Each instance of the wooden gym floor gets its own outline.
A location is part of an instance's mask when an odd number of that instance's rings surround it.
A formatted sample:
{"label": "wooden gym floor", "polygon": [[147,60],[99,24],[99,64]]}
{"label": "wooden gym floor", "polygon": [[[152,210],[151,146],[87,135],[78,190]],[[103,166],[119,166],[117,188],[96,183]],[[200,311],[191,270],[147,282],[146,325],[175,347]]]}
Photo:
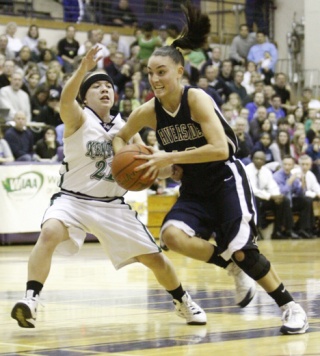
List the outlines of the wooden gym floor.
{"label": "wooden gym floor", "polygon": [[86,243],[79,255],[70,258],[54,255],[52,269],[42,294],[43,306],[39,307],[36,329],[22,329],[10,316],[12,306],[24,293],[28,257],[33,246],[0,246],[0,355],[69,356],[87,355],[184,356],[220,355],[227,356],[235,355],[239,356],[320,355],[320,239],[309,240],[260,241],[260,249],[273,263],[288,288],[309,314],[310,329],[305,335],[285,336],[280,334],[281,312],[270,297],[259,286],[256,296],[247,308],[241,309],[234,305],[233,292],[233,281],[225,271],[214,266],[198,262],[169,252],[168,256],[173,260],[183,284],[193,297],[207,312],[208,322],[207,326],[187,326],[184,320],[175,315],[170,296],[159,286],[149,271],[139,264],[133,264],[116,272],[98,243]]}

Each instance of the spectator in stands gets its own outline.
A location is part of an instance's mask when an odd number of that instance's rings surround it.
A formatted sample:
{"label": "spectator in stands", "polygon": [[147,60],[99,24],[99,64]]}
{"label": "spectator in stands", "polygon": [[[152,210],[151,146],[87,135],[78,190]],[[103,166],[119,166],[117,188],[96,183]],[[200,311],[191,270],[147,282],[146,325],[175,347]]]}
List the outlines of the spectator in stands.
{"label": "spectator in stands", "polygon": [[40,113],[41,109],[47,104],[47,102],[49,95],[49,89],[48,89],[43,86],[39,86],[36,90],[33,96],[31,96],[31,103],[32,117],[32,121],[38,121],[37,117]]}
{"label": "spectator in stands", "polygon": [[313,142],[313,139],[316,137],[320,137],[320,117],[316,117],[312,122],[309,130],[307,131],[306,132],[306,136],[309,143]]}
{"label": "spectator in stands", "polygon": [[22,46],[19,52],[14,60],[15,64],[17,67],[22,69],[23,73],[25,73],[25,72],[28,67],[29,63],[31,63],[32,62],[31,57],[31,51],[29,47],[25,45],[23,46]]}
{"label": "spectator in stands", "polygon": [[231,105],[227,102],[221,105],[221,111],[224,117],[224,118],[232,128],[234,127],[235,123],[235,118],[233,113],[233,109],[232,105]]}
{"label": "spectator in stands", "polygon": [[11,81],[11,77],[14,72],[16,68],[15,64],[13,60],[6,60],[3,67],[3,72],[0,76],[0,88],[10,85]]}
{"label": "spectator in stands", "polygon": [[237,93],[233,92],[229,95],[229,97],[227,103],[228,104],[232,107],[233,117],[235,120],[239,115],[240,111],[242,108],[242,104],[240,96]]}
{"label": "spectator in stands", "polygon": [[230,88],[230,86],[234,79],[233,72],[233,65],[231,60],[227,59],[226,59],[222,61],[222,65],[221,65],[219,78],[222,79]]}
{"label": "spectator in stands", "polygon": [[39,29],[37,25],[33,24],[32,23],[29,27],[27,34],[22,40],[23,45],[25,45],[29,47],[32,52],[37,46],[39,37]]}
{"label": "spectator in stands", "polygon": [[[276,137],[276,130],[275,130],[271,121],[267,116],[264,120],[261,125],[261,133],[265,132],[269,133],[271,137],[271,140],[273,143]],[[265,114],[263,112],[263,118]],[[259,114],[261,110],[262,111],[260,108],[259,112]]]}
{"label": "spectator in stands", "polygon": [[311,157],[307,155],[301,155],[298,162],[299,164],[298,172],[300,173],[299,176],[302,186],[305,191],[305,195],[310,198],[319,200],[320,198],[320,185],[316,177],[312,171],[311,172],[312,166],[312,162],[313,164]]}
{"label": "spectator in stands", "polygon": [[275,93],[272,97],[271,102],[271,106],[267,108],[267,112],[274,112],[277,120],[281,118],[286,117],[286,113],[285,112],[282,108],[281,103],[281,99],[280,95],[276,94]]}
{"label": "spectator in stands", "polygon": [[[82,59],[90,49],[94,45],[88,40],[86,40],[80,47],[82,46],[84,50],[84,53],[81,55],[77,54],[77,55],[74,59],[74,65],[75,69],[78,68],[79,65]],[[106,56],[104,59],[104,61],[106,57],[107,58]],[[79,54],[79,51],[78,52]]]}
{"label": "spectator in stands", "polygon": [[318,136],[316,136],[310,144],[309,143],[305,153],[309,156],[311,157],[313,163],[312,164],[312,171],[315,175],[317,178],[318,182],[320,182],[320,137]]}
{"label": "spectator in stands", "polygon": [[202,75],[201,74],[197,83],[197,86],[202,89],[210,96],[214,99],[215,102],[220,108],[223,103],[223,101],[222,99],[218,93],[214,88],[209,86],[208,78],[206,76]]}
{"label": "spectator in stands", "polygon": [[164,46],[168,37],[167,26],[168,25],[163,24],[159,26],[158,31],[158,37],[159,37],[162,44],[162,46]]}
{"label": "spectator in stands", "polygon": [[30,98],[34,95],[36,91],[39,86],[40,78],[40,74],[31,72],[30,74],[24,77],[24,83],[27,89],[28,94]]}
{"label": "spectator in stands", "polygon": [[40,161],[48,161],[54,162],[58,161],[58,157],[57,152],[58,148],[60,145],[58,141],[57,140],[57,135],[55,129],[55,127],[51,126],[47,126],[43,131],[43,138],[39,139],[36,143],[35,148],[35,153],[38,157],[39,162]]}
{"label": "spectator in stands", "polygon": [[6,163],[14,161],[14,158],[10,147],[8,143],[4,138],[3,136],[3,132],[1,126],[0,127],[0,164]]}
{"label": "spectator in stands", "polygon": [[293,113],[295,118],[295,122],[298,123],[304,123],[305,121],[304,113],[303,109],[301,105],[299,105],[294,109]]}
{"label": "spectator in stands", "polygon": [[254,145],[251,153],[252,157],[253,155],[256,151],[260,151],[264,152],[266,159],[266,164],[272,163],[274,162],[274,158],[271,149],[270,151],[270,146],[272,142],[272,138],[269,132],[262,132],[258,141],[254,143]]}
{"label": "spectator in stands", "polygon": [[137,26],[137,20],[136,16],[131,8],[130,8],[128,0],[119,0],[117,5],[112,9],[112,24],[116,26],[129,27],[133,27]]}
{"label": "spectator in stands", "polygon": [[270,52],[266,51],[264,53],[264,57],[260,64],[258,66],[258,72],[259,70],[262,74],[264,83],[267,85],[271,85],[271,82],[274,76],[273,63],[272,58]]}
{"label": "spectator in stands", "polygon": [[49,93],[55,92],[60,95],[62,88],[61,82],[58,71],[54,68],[48,68],[48,70],[46,72],[44,77],[40,79],[40,85],[45,87],[51,92]]}
{"label": "spectator in stands", "polygon": [[37,46],[31,51],[32,53],[32,58],[31,56],[33,62],[39,63],[41,60],[41,54],[43,50],[47,49],[47,40],[43,38],[39,38],[37,44]]}
{"label": "spectator in stands", "polygon": [[18,27],[16,23],[14,22],[8,22],[5,29],[5,33],[8,39],[8,49],[16,54],[18,53],[23,45],[21,40],[19,38],[15,37]]}
{"label": "spectator in stands", "polygon": [[129,66],[130,64],[131,71],[134,73],[141,70],[142,64],[138,58],[138,56],[140,49],[138,45],[137,45],[130,47],[130,56],[128,60],[126,60],[126,62]]}
{"label": "spectator in stands", "polygon": [[[100,48],[99,55],[101,58],[98,62],[97,67],[101,69],[104,67],[104,58],[109,56],[110,52],[105,45],[99,42],[101,38],[101,35],[99,30],[97,29],[93,29],[88,31],[87,36],[88,41],[93,45],[89,48],[97,46]],[[88,50],[88,45],[82,44],[79,48],[77,55],[80,56],[84,56],[85,54]]]}
{"label": "spectator in stands", "polygon": [[248,84],[252,82],[251,79],[251,74],[255,72],[257,72],[257,66],[254,62],[250,61],[247,61],[245,67],[244,76],[242,84],[244,86],[250,85]]}
{"label": "spectator in stands", "polygon": [[[277,132],[278,130],[278,121],[276,118],[276,114],[273,112],[267,112],[267,118],[270,122],[272,126],[274,131]],[[285,118],[281,118],[278,120],[283,120]]]}
{"label": "spectator in stands", "polygon": [[[241,100],[241,105],[243,106],[246,104],[248,99],[248,95],[246,90],[244,86],[242,85],[244,73],[242,70],[236,70],[234,74],[234,78],[232,82],[229,85],[233,93],[237,93],[239,96]],[[230,93],[229,97],[231,95]]]}
{"label": "spectator in stands", "polygon": [[290,136],[288,132],[288,131],[281,130],[277,132],[276,139],[272,144],[271,142],[270,149],[274,157],[274,161],[279,163],[279,165],[281,165],[284,157],[290,155]]}
{"label": "spectator in stands", "polygon": [[57,46],[58,52],[58,56],[62,59],[63,65],[63,69],[65,73],[73,72],[74,68],[75,70],[74,61],[75,57],[77,56],[80,45],[78,41],[75,38],[76,30],[74,26],[70,25],[66,27],[66,33],[65,37],[59,40]]}
{"label": "spectator in stands", "polygon": [[29,95],[25,91],[21,89],[23,84],[23,75],[19,72],[14,72],[11,77],[11,84],[0,89],[0,107],[10,109],[8,116],[9,119],[13,120],[17,112],[24,112],[27,122],[31,122],[31,108]]}
{"label": "spectator in stands", "polygon": [[314,98],[312,89],[308,87],[304,87],[306,88],[303,88],[302,93],[301,102],[307,102],[307,105],[308,109],[316,109],[318,112],[320,109],[320,102],[319,100]]}
{"label": "spectator in stands", "polygon": [[291,204],[291,208],[290,212],[299,212],[299,219],[296,224],[296,228],[298,236],[304,238],[310,238],[312,235],[313,225],[314,223],[312,199],[305,196],[304,188],[302,186],[301,181],[297,173],[291,173],[295,163],[293,158],[290,156],[288,156],[283,158],[282,164],[282,168],[275,172],[273,176],[277,183],[280,189],[280,192],[290,200]]}
{"label": "spectator in stands", "polygon": [[[318,110],[313,108],[308,108],[307,111],[307,115],[305,119],[304,126],[305,126],[305,130],[307,133],[310,129],[315,120],[318,118]],[[310,141],[309,143],[311,143]]]}
{"label": "spectator in stands", "polygon": [[126,65],[124,55],[122,52],[116,52],[113,58],[113,62],[104,68],[105,70],[112,79],[117,89],[117,92],[120,98],[124,91],[125,83],[130,81],[131,77],[131,72],[130,67],[127,63]]}
{"label": "spectator in stands", "polygon": [[51,91],[48,98],[47,103],[43,108],[42,107],[39,114],[35,119],[35,121],[44,123],[47,125],[51,126],[56,127],[62,123],[62,121],[60,115],[60,93],[55,91],[53,92]]}
{"label": "spectator in stands", "polygon": [[244,118],[239,116],[235,121],[235,125],[234,125],[233,129],[238,139],[238,149],[235,155],[235,157],[239,159],[246,165],[250,163],[251,163],[251,153],[253,149],[253,142],[250,136],[247,131],[247,120]]}
{"label": "spectator in stands", "polygon": [[134,87],[132,82],[128,82],[125,84],[123,96],[121,98],[119,104],[119,110],[122,111],[123,111],[123,100],[130,100],[131,102],[132,110],[134,110],[141,105],[141,104],[140,100],[137,99],[134,94]]}
{"label": "spectator in stands", "polygon": [[225,84],[225,82],[219,78],[219,68],[212,65],[206,67],[205,71],[205,75],[208,80],[209,84],[209,87],[211,87],[216,90],[216,91],[224,102],[226,102],[230,93],[232,92],[229,86]]}
{"label": "spectator in stands", "polygon": [[295,131],[299,129],[304,129],[304,124],[300,122],[301,123],[298,123],[295,121],[295,117],[293,113],[291,113],[286,116],[287,122],[288,120],[289,127],[287,131],[289,132],[290,138],[292,138]]}
{"label": "spectator in stands", "polygon": [[292,105],[291,100],[291,89],[288,83],[287,82],[287,75],[281,72],[277,72],[279,73],[276,73],[274,78],[275,82],[273,86],[274,89],[276,94],[280,95],[281,99],[282,107],[285,111],[286,113],[291,111],[296,107]]}
{"label": "spectator in stands", "polygon": [[138,55],[139,60],[143,61],[146,63],[149,58],[153,52],[156,48],[161,46],[162,45],[161,41],[158,36],[153,35],[154,26],[152,22],[144,22],[141,28],[142,32],[138,37],[137,39],[138,41],[138,45],[140,49]]}
{"label": "spectator in stands", "polygon": [[245,119],[247,123],[246,128],[246,132],[250,131],[249,130],[248,119],[249,114],[249,110],[247,108],[243,107],[242,107],[239,113],[239,117],[241,117]]}
{"label": "spectator in stands", "polygon": [[34,157],[34,153],[33,149],[34,141],[33,134],[30,129],[26,128],[27,120],[25,113],[21,111],[17,111],[14,116],[13,121],[14,119],[15,126],[10,128],[6,130],[5,134],[5,138],[9,145],[16,161],[37,161],[36,157]]}
{"label": "spectator in stands", "polygon": [[268,211],[272,211],[274,215],[274,225],[272,235],[272,239],[298,238],[298,237],[293,231],[293,222],[290,204],[290,200],[280,192],[280,189],[271,172],[265,165],[266,161],[265,153],[261,151],[256,151],[253,155],[251,163],[245,167],[246,172],[249,178],[255,199],[256,202],[258,226],[260,229],[264,229],[269,225],[269,221],[265,218]]}
{"label": "spectator in stands", "polygon": [[253,61],[257,66],[261,65],[262,61],[264,60],[265,52],[266,52],[270,53],[271,59],[271,68],[274,73],[275,69],[278,58],[278,52],[276,46],[272,43],[267,41],[266,35],[263,31],[259,30],[256,33],[256,44],[253,45],[250,49],[247,58],[248,61]]}
{"label": "spectator in stands", "polygon": [[109,50],[109,45],[112,44],[116,45],[116,51],[121,52],[124,54],[126,60],[127,59],[130,57],[130,47],[125,39],[120,35],[118,31],[117,32],[116,30],[111,32],[109,41],[108,41],[104,43]]}
{"label": "spectator in stands", "polygon": [[1,34],[3,35],[0,35],[0,54],[3,54],[9,61],[9,59],[13,59],[15,58],[15,54],[8,46],[8,39],[6,35],[5,34]]}
{"label": "spectator in stands", "polygon": [[40,61],[38,62],[38,66],[41,78],[44,78],[46,73],[48,69],[49,64],[52,60],[56,59],[52,50],[48,48],[44,48],[40,54]]}
{"label": "spectator in stands", "polygon": [[294,133],[290,147],[290,154],[294,159],[296,164],[297,163],[298,163],[299,158],[306,153],[307,147],[308,149],[308,144],[306,140],[306,135],[304,129],[302,130],[298,130]]}
{"label": "spectator in stands", "polygon": [[264,122],[267,118],[267,112],[265,107],[263,106],[259,106],[256,112],[255,118],[250,121],[249,122],[249,133],[254,143],[258,141],[262,132],[262,126]]}
{"label": "spectator in stands", "polygon": [[[271,105],[273,95],[275,95],[276,94],[274,89],[272,85],[266,84],[263,85],[263,90],[265,98],[265,105],[268,109]],[[282,101],[280,104],[282,108]],[[286,112],[285,110],[284,112]]]}
{"label": "spectator in stands", "polygon": [[221,48],[217,46],[216,46],[212,48],[211,55],[210,57],[202,67],[200,71],[203,75],[204,73],[205,75],[206,67],[211,66],[217,67],[220,70],[222,63],[222,57]]}
{"label": "spectator in stands", "polygon": [[254,33],[250,33],[248,25],[242,23],[239,27],[239,34],[233,38],[230,48],[230,52],[229,56],[232,61],[234,65],[240,65],[245,66],[247,59],[248,54],[250,49],[252,45],[256,43],[256,36]]}
{"label": "spectator in stands", "polygon": [[248,95],[248,102],[252,101],[250,99],[251,97],[252,99],[255,92],[256,92],[257,84],[257,83],[261,82],[262,84],[263,82],[261,78],[261,74],[257,72],[253,72],[251,73],[250,74],[250,80],[248,84],[247,82],[246,84],[245,79],[242,83],[246,90]]}
{"label": "spectator in stands", "polygon": [[128,99],[125,98],[120,101],[120,113],[123,120],[127,121],[128,118],[132,112],[132,101],[129,99]]}
{"label": "spectator in stands", "polygon": [[249,110],[249,114],[248,121],[251,122],[255,116],[255,114],[258,108],[262,106],[264,106],[264,96],[263,92],[256,92],[253,97],[253,101],[246,104],[245,107]]}
{"label": "spectator in stands", "polygon": [[134,72],[131,77],[134,90],[134,97],[139,100],[140,104],[141,103],[145,102],[145,97],[147,93],[150,86],[149,82],[142,76],[142,72],[140,70],[135,72]]}

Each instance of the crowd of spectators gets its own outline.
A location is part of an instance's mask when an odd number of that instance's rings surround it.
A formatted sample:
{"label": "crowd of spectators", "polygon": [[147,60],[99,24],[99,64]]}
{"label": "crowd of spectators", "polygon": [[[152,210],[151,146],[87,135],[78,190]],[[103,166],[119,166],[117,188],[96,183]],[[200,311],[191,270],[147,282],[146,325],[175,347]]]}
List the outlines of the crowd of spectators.
{"label": "crowd of spectators", "polygon": [[[229,53],[224,56],[220,46],[209,42],[206,47],[184,54],[186,63],[183,83],[200,88],[213,98],[238,137],[239,145],[237,156],[249,170],[249,175],[258,204],[258,219],[260,229],[266,226],[265,216],[271,209],[277,218],[272,238],[309,238],[319,233],[315,229],[312,202],[320,197],[320,101],[312,96],[312,89],[306,87],[295,101],[285,73],[277,72],[277,48],[263,31],[250,32],[248,26],[244,24],[239,27],[239,33],[232,41]],[[116,101],[113,110],[122,114],[125,120],[129,117],[130,112],[153,96],[148,80],[147,61],[154,48],[171,43],[180,34],[176,24],[164,24],[155,30],[149,21],[136,30],[134,39],[130,44],[114,29],[105,41],[103,29],[97,28],[88,31],[86,40],[81,44],[77,39],[76,28],[72,25],[67,26],[65,35],[50,49],[45,39],[41,37],[41,29],[31,24],[24,38],[16,38],[17,25],[11,22],[6,25],[6,32],[0,36],[0,109],[7,109],[6,121],[13,124],[0,135],[0,163],[23,160],[36,161],[43,160],[56,161],[62,158],[60,152],[63,146],[63,126],[59,112],[59,101],[62,88],[85,54],[93,46],[99,46],[102,58],[96,67],[106,70],[115,83]],[[268,178],[263,180],[265,187],[255,180],[262,166],[264,171],[274,180],[273,185]],[[43,124],[45,129],[32,132],[32,124]],[[300,213],[298,221],[294,220],[295,213]],[[309,180],[305,180],[307,166]],[[312,188],[307,185],[312,180]],[[288,215],[287,209],[294,213]]]}

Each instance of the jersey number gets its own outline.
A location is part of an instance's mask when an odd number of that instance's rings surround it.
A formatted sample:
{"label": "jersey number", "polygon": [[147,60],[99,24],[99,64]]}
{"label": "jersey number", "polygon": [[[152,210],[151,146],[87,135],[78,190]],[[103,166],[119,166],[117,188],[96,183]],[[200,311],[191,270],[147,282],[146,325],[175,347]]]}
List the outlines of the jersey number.
{"label": "jersey number", "polygon": [[103,160],[96,162],[96,166],[97,168],[95,172],[90,176],[91,179],[102,180],[110,181],[114,182],[114,180],[110,170],[109,174],[106,174],[107,164],[107,162]]}

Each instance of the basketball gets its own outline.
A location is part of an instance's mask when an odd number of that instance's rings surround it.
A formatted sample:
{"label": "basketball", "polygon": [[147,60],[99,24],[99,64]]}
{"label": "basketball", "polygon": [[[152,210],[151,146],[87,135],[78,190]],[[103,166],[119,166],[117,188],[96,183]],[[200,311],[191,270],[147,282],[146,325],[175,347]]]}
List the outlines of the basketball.
{"label": "basketball", "polygon": [[134,167],[135,168],[146,162],[146,160],[140,159],[135,159],[134,156],[141,154],[151,154],[152,152],[145,146],[138,144],[131,144],[124,147],[114,156],[112,164],[112,173],[113,177],[120,187],[130,191],[140,191],[149,188],[153,184],[154,180],[141,180],[140,177],[144,175],[147,169],[139,171],[134,171]]}

